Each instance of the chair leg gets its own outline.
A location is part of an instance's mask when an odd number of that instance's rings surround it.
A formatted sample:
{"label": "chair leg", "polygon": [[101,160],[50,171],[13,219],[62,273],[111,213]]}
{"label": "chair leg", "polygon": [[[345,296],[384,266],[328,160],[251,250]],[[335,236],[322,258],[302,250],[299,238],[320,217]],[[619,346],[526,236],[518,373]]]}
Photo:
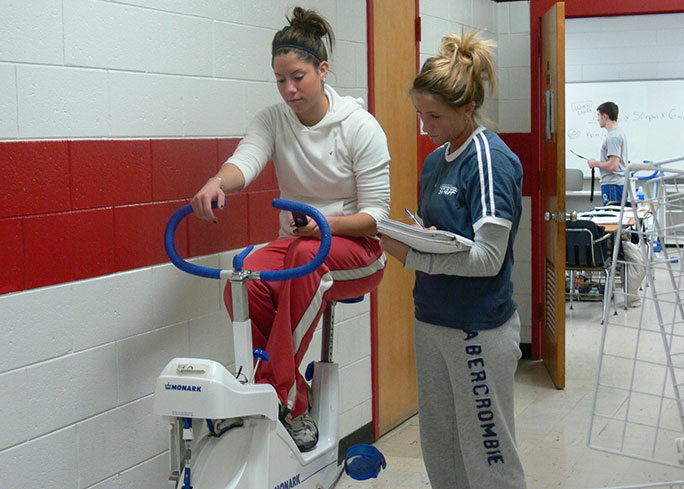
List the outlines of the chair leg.
{"label": "chair leg", "polygon": [[627,310],[628,308],[628,301],[629,303],[628,292],[629,289],[628,284],[628,265],[625,261],[622,268],[623,272],[623,287],[624,305],[624,309]]}
{"label": "chair leg", "polygon": [[607,312],[609,305],[609,300],[607,296],[608,292],[608,276],[607,271],[604,270],[604,273],[606,273],[606,280],[604,286],[604,291],[602,301],[602,311],[601,324],[604,324],[604,320],[607,316]]}
{"label": "chair leg", "polygon": [[604,288],[602,314],[601,324],[604,324],[604,318],[607,318],[607,314],[609,310],[611,299],[614,307],[614,315],[617,315],[617,307],[615,299],[615,292],[616,291],[612,290],[611,298],[607,297],[608,291],[608,285],[610,274],[609,270],[604,269],[605,279],[605,283]]}
{"label": "chair leg", "polygon": [[[614,314],[612,315],[618,315],[618,313],[615,296],[615,288],[613,283],[611,299],[614,307]],[[610,274],[609,270],[605,270],[606,276],[606,286],[605,290],[607,291],[608,287],[608,282],[610,275]]]}
{"label": "chair leg", "polygon": [[570,310],[574,309],[573,308],[573,301],[575,282],[575,272],[574,270],[570,270]]}

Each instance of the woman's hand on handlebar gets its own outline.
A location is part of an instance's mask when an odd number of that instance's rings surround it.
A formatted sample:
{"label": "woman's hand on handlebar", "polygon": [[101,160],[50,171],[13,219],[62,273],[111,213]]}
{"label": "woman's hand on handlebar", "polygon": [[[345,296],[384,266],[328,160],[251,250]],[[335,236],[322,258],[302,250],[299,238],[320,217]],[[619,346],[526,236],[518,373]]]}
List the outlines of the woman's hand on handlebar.
{"label": "woman's hand on handlebar", "polygon": [[221,187],[221,181],[215,177],[211,177],[191,200],[191,205],[195,214],[198,218],[216,223],[217,219],[212,210],[212,202],[218,202],[218,208],[223,209],[226,196]]}
{"label": "woman's hand on handlebar", "polygon": [[216,175],[208,180],[202,188],[196,194],[191,201],[192,208],[198,218],[216,223],[217,219],[212,210],[212,202],[218,202],[218,208],[222,210],[224,207],[227,194],[237,192],[243,189],[245,185],[245,179],[241,170],[233,164],[228,162],[224,164]]}
{"label": "woman's hand on handlebar", "polygon": [[291,226],[293,226],[293,232],[295,236],[302,237],[311,237],[320,239],[321,235],[319,227],[315,220],[307,216],[308,220],[307,225],[303,226],[296,227],[294,221],[291,222]]}
{"label": "woman's hand on handlebar", "polygon": [[[326,216],[332,235],[352,237],[356,237],[375,236],[377,231],[375,219],[365,212],[360,212],[355,214],[344,216]],[[293,235],[301,237],[312,237],[320,239],[321,235],[319,227],[311,217],[308,217],[308,222],[306,226],[296,227],[294,220],[289,222],[292,227]]]}

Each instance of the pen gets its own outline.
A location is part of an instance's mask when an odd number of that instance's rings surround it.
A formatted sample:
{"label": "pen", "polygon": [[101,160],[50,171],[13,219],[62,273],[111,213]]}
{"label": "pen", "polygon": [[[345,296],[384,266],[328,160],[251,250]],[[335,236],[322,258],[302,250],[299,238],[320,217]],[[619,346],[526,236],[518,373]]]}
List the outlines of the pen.
{"label": "pen", "polygon": [[420,227],[420,228],[425,229],[423,225],[422,225],[414,214],[407,208],[405,208],[405,211],[406,213],[412,221]]}

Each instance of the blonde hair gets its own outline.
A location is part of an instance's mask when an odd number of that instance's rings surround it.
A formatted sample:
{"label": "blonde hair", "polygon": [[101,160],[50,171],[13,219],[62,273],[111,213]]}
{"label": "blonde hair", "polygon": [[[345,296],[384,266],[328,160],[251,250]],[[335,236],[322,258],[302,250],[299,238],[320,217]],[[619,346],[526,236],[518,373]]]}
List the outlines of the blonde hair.
{"label": "blonde hair", "polygon": [[426,60],[419,73],[415,78],[410,93],[420,92],[428,93],[439,97],[457,108],[474,102],[476,111],[484,103],[486,85],[489,85],[490,95],[496,88],[496,77],[492,51],[495,46],[495,41],[480,38],[479,32],[472,32],[462,38],[454,33],[443,37],[439,50],[440,55]]}

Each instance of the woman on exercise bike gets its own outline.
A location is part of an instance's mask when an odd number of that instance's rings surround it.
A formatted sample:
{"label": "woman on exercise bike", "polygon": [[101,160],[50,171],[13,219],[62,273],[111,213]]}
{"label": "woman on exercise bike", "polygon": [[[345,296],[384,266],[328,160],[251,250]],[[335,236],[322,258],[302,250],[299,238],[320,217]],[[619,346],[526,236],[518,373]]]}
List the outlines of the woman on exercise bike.
{"label": "woman on exercise bike", "polygon": [[[301,451],[311,450],[318,441],[318,430],[308,413],[308,385],[298,370],[326,301],[360,296],[376,288],[384,272],[385,258],[376,235],[376,222],[388,215],[390,194],[389,179],[389,154],[386,137],[378,122],[354,98],[341,96],[324,82],[329,71],[328,52],[334,45],[333,30],[327,21],[314,11],[296,7],[284,28],[277,32],[272,42],[272,66],[280,94],[285,102],[265,108],[252,120],[235,152],[192,199],[193,210],[200,219],[217,222],[210,203],[218,201],[221,210],[227,193],[239,192],[255,179],[271,158],[274,162],[282,198],[309,204],[327,216],[333,234],[332,247],[326,262],[315,273],[292,281],[278,282],[250,281],[248,285],[254,347],[266,350],[271,359],[257,373],[257,382],[273,384],[281,402],[281,418]],[[281,212],[279,238],[250,255],[245,262],[245,269],[258,271],[297,267],[309,261],[318,249],[319,230],[315,222],[309,219],[296,223],[291,213]],[[231,291],[229,282],[225,292],[226,303],[232,315]]]}

